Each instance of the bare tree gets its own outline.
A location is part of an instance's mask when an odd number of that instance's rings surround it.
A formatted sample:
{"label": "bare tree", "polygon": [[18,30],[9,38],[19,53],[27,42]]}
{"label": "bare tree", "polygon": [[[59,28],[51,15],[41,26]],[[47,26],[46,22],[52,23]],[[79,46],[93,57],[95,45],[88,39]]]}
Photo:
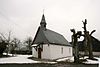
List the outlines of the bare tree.
{"label": "bare tree", "polygon": [[85,44],[84,42],[85,48],[85,55],[88,55],[89,53],[89,58],[92,59],[93,59],[92,47],[91,36],[96,30],[93,30],[90,34],[89,30],[88,32],[86,27],[87,21],[87,19],[84,20],[86,21],[82,21],[84,26],[83,28],[84,30],[84,36]]}
{"label": "bare tree", "polygon": [[17,48],[20,43],[20,40],[16,38],[13,38],[13,39],[10,46],[11,47],[10,52],[12,53],[12,57],[15,52],[15,48]]}
{"label": "bare tree", "polygon": [[75,63],[79,63],[79,50],[78,41],[78,37],[79,39],[82,33],[81,32],[81,31],[76,32],[75,29],[71,29],[72,34],[73,32],[72,39],[72,43],[73,49],[74,61]]}
{"label": "bare tree", "polygon": [[9,31],[8,36],[3,35],[5,34],[0,33],[0,34],[2,38],[6,43],[6,48],[7,56],[10,51],[10,46],[12,41],[11,40],[11,31]]}
{"label": "bare tree", "polygon": [[32,37],[29,37],[23,42],[27,44],[27,48],[29,49],[30,52],[32,49],[31,45],[32,43]]}
{"label": "bare tree", "polygon": [[3,40],[1,40],[0,43],[0,56],[2,56],[4,51],[5,51],[7,43]]}

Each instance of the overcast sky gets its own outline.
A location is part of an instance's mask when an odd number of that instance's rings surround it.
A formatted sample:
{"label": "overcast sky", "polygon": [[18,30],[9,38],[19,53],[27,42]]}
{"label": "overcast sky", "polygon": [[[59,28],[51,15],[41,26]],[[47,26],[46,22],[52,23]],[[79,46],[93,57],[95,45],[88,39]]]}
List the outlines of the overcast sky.
{"label": "overcast sky", "polygon": [[35,38],[34,37],[39,25],[40,25],[41,18],[43,13],[43,9],[44,9],[44,13],[46,20],[47,24],[47,28],[57,32],[63,35],[69,41],[71,41],[71,37],[72,33],[71,34],[70,29],[74,28],[78,31],[83,31],[82,26],[83,28],[83,25],[82,20],[87,19],[87,29],[91,31],[95,29],[97,31],[92,35],[94,36],[98,39],[100,40],[100,29],[99,31],[100,25],[100,0],[0,0],[0,33],[2,33],[6,35],[10,31],[12,31],[12,36],[15,37],[16,37],[22,40],[30,36],[33,38]]}

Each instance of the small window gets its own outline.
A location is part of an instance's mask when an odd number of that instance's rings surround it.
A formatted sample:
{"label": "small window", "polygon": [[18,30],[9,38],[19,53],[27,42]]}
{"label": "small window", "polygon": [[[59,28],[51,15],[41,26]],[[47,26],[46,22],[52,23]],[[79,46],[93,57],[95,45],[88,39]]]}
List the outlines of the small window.
{"label": "small window", "polygon": [[63,46],[61,49],[61,54],[63,54]]}
{"label": "small window", "polygon": [[69,52],[70,54],[71,50],[69,47]]}

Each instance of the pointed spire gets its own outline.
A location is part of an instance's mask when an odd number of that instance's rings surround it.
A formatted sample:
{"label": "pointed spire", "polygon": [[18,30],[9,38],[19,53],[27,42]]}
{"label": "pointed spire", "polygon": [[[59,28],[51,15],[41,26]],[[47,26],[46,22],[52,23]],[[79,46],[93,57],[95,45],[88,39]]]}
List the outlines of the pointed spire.
{"label": "pointed spire", "polygon": [[43,13],[42,18],[40,23],[41,27],[46,28],[46,23],[44,14]]}

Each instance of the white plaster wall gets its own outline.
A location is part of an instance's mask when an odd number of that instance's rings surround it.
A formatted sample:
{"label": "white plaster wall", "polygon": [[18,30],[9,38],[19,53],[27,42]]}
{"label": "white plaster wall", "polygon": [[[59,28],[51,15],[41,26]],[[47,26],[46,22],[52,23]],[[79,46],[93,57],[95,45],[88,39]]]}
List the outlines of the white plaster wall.
{"label": "white plaster wall", "polygon": [[[43,50],[41,54],[42,55],[41,58],[44,59],[54,59],[61,58],[69,56],[72,56],[72,47],[67,46],[63,46],[50,44],[48,45],[49,44],[44,44],[43,46]],[[37,57],[38,59],[38,51],[36,51],[36,50],[33,46],[32,49],[32,53],[33,57]],[[62,51],[62,47],[63,49],[63,54]]]}
{"label": "white plaster wall", "polygon": [[38,53],[34,47],[32,47],[32,56],[38,58]]}
{"label": "white plaster wall", "polygon": [[51,59],[51,54],[50,49],[50,45],[46,44],[44,44],[43,47],[42,55],[42,59]]}
{"label": "white plaster wall", "polygon": [[[41,53],[41,58],[44,59],[51,59],[50,54],[50,46],[49,48],[48,44],[44,44],[43,47],[43,51]],[[38,58],[38,49],[36,52],[36,50],[33,46],[32,49],[32,56]]]}
{"label": "white plaster wall", "polygon": [[[64,57],[71,56],[72,56],[72,47],[66,46],[54,45],[51,44],[50,46],[51,54],[51,59],[55,59]],[[63,54],[62,51],[62,47],[63,49]]]}

